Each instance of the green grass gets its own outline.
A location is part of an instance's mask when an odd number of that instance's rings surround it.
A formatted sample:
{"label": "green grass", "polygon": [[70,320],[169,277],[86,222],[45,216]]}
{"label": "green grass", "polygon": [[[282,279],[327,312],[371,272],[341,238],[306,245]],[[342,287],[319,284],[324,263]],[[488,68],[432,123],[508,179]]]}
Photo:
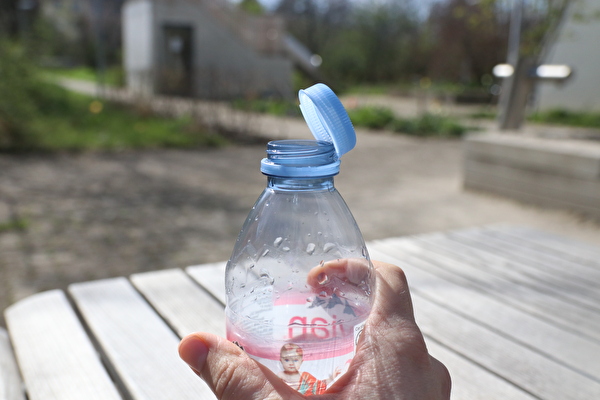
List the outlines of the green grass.
{"label": "green grass", "polygon": [[481,110],[468,115],[470,116],[468,117],[475,119],[492,120],[497,118],[497,113],[493,111]]}
{"label": "green grass", "polygon": [[529,121],[541,123],[553,124],[589,128],[600,128],[600,113],[587,113],[567,111],[567,110],[556,109],[545,112],[536,113],[528,117]]}
{"label": "green grass", "polygon": [[29,225],[29,221],[27,219],[19,217],[20,218],[13,218],[8,221],[0,222],[0,233],[11,231],[23,231],[27,229]]}
{"label": "green grass", "polygon": [[[98,72],[94,69],[89,67],[85,67],[66,68],[57,68],[45,69],[44,72],[48,75],[94,82],[98,82]],[[124,86],[124,77],[122,67],[111,67],[106,69],[104,76],[104,82],[106,85],[117,86]]]}
{"label": "green grass", "polygon": [[[173,147],[182,148],[217,146],[226,144],[227,140],[219,134],[212,133],[188,117],[176,119],[147,115],[130,108],[109,103],[87,96],[72,93],[50,83],[41,83],[37,88],[36,102],[37,108],[33,118],[25,125],[27,129],[20,133],[26,137],[17,150],[31,150],[54,151],[64,150],[75,151],[132,149]],[[2,150],[16,150],[9,145]]]}
{"label": "green grass", "polygon": [[263,99],[248,100],[238,99],[231,103],[233,108],[249,112],[264,113],[279,116],[301,116],[301,112],[297,103],[292,101]]}

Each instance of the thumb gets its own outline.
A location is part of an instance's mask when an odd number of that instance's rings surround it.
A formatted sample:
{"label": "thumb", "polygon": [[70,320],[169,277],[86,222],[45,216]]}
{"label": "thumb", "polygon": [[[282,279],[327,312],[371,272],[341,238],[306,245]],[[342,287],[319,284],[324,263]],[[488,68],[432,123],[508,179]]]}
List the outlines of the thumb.
{"label": "thumb", "polygon": [[234,344],[216,335],[205,333],[194,333],[183,338],[179,346],[179,355],[192,369],[199,376],[208,384],[219,400],[247,399],[251,400],[266,399],[272,400],[281,399],[299,399],[303,398],[293,389],[289,387],[278,377],[268,369],[252,359],[242,350]]}

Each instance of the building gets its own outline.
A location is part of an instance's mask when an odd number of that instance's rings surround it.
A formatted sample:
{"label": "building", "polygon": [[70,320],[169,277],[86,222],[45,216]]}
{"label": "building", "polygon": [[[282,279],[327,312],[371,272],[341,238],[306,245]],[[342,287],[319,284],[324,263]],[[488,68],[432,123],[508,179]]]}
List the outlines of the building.
{"label": "building", "polygon": [[281,18],[273,15],[248,15],[226,0],[126,0],[122,8],[123,58],[128,88],[138,93],[147,95],[160,94],[187,96],[208,99],[228,99],[236,97],[252,98],[270,96],[288,98],[292,96],[292,73],[294,65],[311,55],[306,49],[291,50],[290,41]]}
{"label": "building", "polygon": [[568,8],[566,17],[555,42],[549,50],[547,57],[543,60],[544,64],[561,64],[570,66],[573,72],[572,76],[564,82],[558,83],[550,83],[542,82],[538,83],[537,92],[535,96],[537,109],[541,111],[556,109],[561,109],[578,112],[600,112],[600,71],[598,67],[600,63],[600,46],[598,42],[600,35],[600,0],[578,0],[572,2]]}

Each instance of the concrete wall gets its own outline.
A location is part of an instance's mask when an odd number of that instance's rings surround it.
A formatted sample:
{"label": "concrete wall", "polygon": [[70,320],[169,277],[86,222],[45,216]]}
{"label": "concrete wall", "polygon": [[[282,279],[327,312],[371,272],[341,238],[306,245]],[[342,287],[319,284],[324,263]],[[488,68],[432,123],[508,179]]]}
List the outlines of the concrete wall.
{"label": "concrete wall", "polygon": [[545,83],[540,83],[536,95],[536,105],[539,110],[562,109],[577,111],[593,111],[600,112],[600,47],[600,0],[577,0],[572,3],[569,10],[569,15],[562,28],[557,41],[553,47],[544,63],[549,64],[566,64],[572,67],[574,74],[569,80],[561,84]]}

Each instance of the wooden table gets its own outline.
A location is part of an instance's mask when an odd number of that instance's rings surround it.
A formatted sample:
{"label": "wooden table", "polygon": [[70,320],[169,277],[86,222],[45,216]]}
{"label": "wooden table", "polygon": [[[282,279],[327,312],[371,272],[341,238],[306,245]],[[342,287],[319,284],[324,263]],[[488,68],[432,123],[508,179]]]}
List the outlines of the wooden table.
{"label": "wooden table", "polygon": [[[453,378],[453,399],[567,399],[590,400],[600,398],[600,249],[526,228],[509,226],[498,226],[375,241],[368,244],[372,258],[400,265],[405,269],[413,295],[417,319],[427,340],[431,353],[447,365]],[[74,284],[65,292],[57,290],[36,294],[9,307],[5,313],[10,339],[0,333],[0,399],[24,399],[23,386],[29,399],[215,399],[207,387],[177,356],[178,339],[188,333],[200,330],[224,335],[224,262],[181,269],[165,270],[112,279]],[[11,347],[15,353],[20,373],[12,362]]]}

